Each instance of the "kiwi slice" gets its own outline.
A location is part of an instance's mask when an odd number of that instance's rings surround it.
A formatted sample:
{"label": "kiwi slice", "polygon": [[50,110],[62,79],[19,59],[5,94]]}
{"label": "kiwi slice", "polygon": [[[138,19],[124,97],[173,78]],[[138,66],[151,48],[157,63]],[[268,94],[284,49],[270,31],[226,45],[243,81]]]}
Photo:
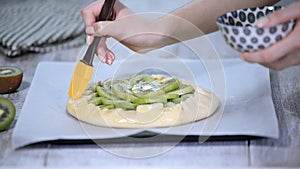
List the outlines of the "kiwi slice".
{"label": "kiwi slice", "polygon": [[13,121],[14,119],[16,110],[14,104],[8,99],[1,97],[0,98],[0,131],[2,131],[8,128]]}
{"label": "kiwi slice", "polygon": [[117,108],[121,108],[125,110],[135,110],[137,106],[137,105],[128,101],[122,100],[113,100],[101,97],[97,97],[99,98],[94,98],[90,100],[89,99],[89,103],[96,104],[94,105],[101,107],[99,108],[104,108],[111,109],[116,107]]}
{"label": "kiwi slice", "polygon": [[179,98],[179,95],[177,93],[173,93],[169,92],[171,93],[166,93],[166,95],[165,95],[167,99],[172,99]]}
{"label": "kiwi slice", "polygon": [[144,98],[155,97],[160,95],[164,95],[166,93],[162,90],[161,89],[160,84],[155,81],[154,81],[150,83],[141,83],[133,85],[132,89],[133,94],[139,98]]}
{"label": "kiwi slice", "polygon": [[151,75],[145,74],[141,74],[137,75],[131,78],[130,81],[130,85],[132,86],[136,84],[141,84],[153,82],[155,80]]}
{"label": "kiwi slice", "polygon": [[97,86],[96,89],[97,94],[101,97],[103,97],[113,99],[117,99],[112,93],[103,87]]}
{"label": "kiwi slice", "polygon": [[113,104],[113,100],[107,98],[101,97],[99,97],[99,100],[101,100],[101,104],[106,105],[112,105]]}
{"label": "kiwi slice", "polygon": [[175,95],[176,94],[180,96],[183,95],[191,93],[194,93],[195,89],[191,86],[185,86],[182,88],[168,93],[169,95],[173,95],[174,94]]}
{"label": "kiwi slice", "polygon": [[93,95],[89,94],[90,97],[89,102],[101,108],[105,108],[109,109],[116,108],[121,108],[124,110],[135,110],[138,105],[150,104],[155,103],[162,103],[165,105],[173,105],[185,100],[196,90],[190,85],[182,84],[178,79],[174,78],[168,78],[160,81],[156,81],[154,77],[150,75],[146,74],[141,74],[135,76],[131,78],[121,79],[109,79],[93,87],[94,91]]}
{"label": "kiwi slice", "polygon": [[95,105],[99,105],[102,104],[102,99],[99,97],[94,97],[96,98],[91,98],[89,101],[89,103],[91,103]]}
{"label": "kiwi slice", "polygon": [[165,95],[160,95],[162,96],[147,98],[141,98],[135,101],[134,103],[139,105],[144,104],[160,103],[165,103],[163,104],[167,103],[167,97],[166,99]]}
{"label": "kiwi slice", "polygon": [[169,92],[173,91],[179,88],[179,84],[180,84],[178,80],[178,79],[173,78],[171,79],[170,79],[166,81],[162,84],[162,88],[166,93]]}
{"label": "kiwi slice", "polygon": [[115,108],[115,106],[111,104],[109,105],[100,105],[99,107],[102,109],[111,109]]}
{"label": "kiwi slice", "polygon": [[112,87],[112,93],[116,95],[118,98],[123,99],[128,101],[133,102],[138,99],[137,97],[133,95],[132,91],[130,90],[129,86],[126,85],[121,83],[116,83],[118,84],[113,84]]}
{"label": "kiwi slice", "polygon": [[124,84],[128,86],[130,85],[128,80],[122,79],[124,80],[120,79],[108,79],[104,81],[102,85],[107,91],[111,91],[112,85],[120,83]]}
{"label": "kiwi slice", "polygon": [[172,99],[171,101],[176,104],[178,104],[183,101],[184,101],[188,98],[192,96],[192,94],[188,94],[184,95],[180,96],[182,97]]}
{"label": "kiwi slice", "polygon": [[98,93],[93,93],[88,95],[90,99],[91,98],[99,97]]}
{"label": "kiwi slice", "polygon": [[126,101],[122,100],[114,100],[113,103],[116,108],[121,108],[125,110],[135,110],[137,106],[136,104]]}
{"label": "kiwi slice", "polygon": [[0,94],[9,93],[14,92],[20,85],[22,81],[23,76],[23,72],[20,68],[12,66],[0,66]]}
{"label": "kiwi slice", "polygon": [[148,90],[146,91],[133,91],[133,94],[139,98],[149,98],[156,97],[161,95],[165,95],[164,91],[162,90],[158,90],[154,91],[152,90]]}

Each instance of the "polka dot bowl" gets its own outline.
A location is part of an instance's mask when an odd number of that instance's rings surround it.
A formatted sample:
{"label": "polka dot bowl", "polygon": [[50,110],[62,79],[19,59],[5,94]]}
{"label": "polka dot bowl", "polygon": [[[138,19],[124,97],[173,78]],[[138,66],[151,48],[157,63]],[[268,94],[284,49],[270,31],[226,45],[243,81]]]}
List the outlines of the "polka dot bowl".
{"label": "polka dot bowl", "polygon": [[295,23],[294,20],[268,28],[260,28],[255,25],[256,21],[260,18],[277,10],[283,9],[283,7],[277,6],[266,6],[264,7],[258,7],[242,9],[234,11],[229,12],[217,18],[217,24],[227,43],[233,48],[240,52],[250,52],[260,50],[268,47],[279,41],[289,34],[294,27]]}

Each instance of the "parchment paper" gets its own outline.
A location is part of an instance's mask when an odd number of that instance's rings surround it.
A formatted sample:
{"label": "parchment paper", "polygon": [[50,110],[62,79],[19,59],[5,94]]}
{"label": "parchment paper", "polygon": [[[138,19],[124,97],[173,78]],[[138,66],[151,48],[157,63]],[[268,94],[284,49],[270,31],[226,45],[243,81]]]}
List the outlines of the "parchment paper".
{"label": "parchment paper", "polygon": [[[271,97],[269,70],[258,65],[245,63],[239,59],[226,59],[221,62],[224,68],[225,84],[224,88],[225,92],[225,98],[220,98],[221,105],[217,112],[218,118],[214,115],[204,120],[191,124],[169,128],[146,129],[149,131],[159,133],[174,135],[197,135],[220,136],[233,136],[237,135],[254,136],[277,138],[279,134],[277,119],[273,103]],[[67,94],[75,63],[61,62],[41,62],[38,66],[27,96],[25,101],[12,136],[12,144],[15,149],[26,145],[43,141],[47,141],[64,139],[71,140],[94,139],[119,138],[138,133],[144,131],[144,129],[114,129],[94,126],[80,122],[66,113],[66,108]],[[212,90],[211,81],[206,69],[201,60],[189,59],[182,59],[172,62],[172,59],[165,58],[161,60],[156,59],[153,63],[149,60],[153,64],[160,68],[160,66],[166,66],[165,70],[148,68],[140,71],[157,73],[155,71],[166,73],[186,79],[184,71],[189,72],[193,81],[203,87]],[[118,61],[111,66],[99,64],[99,67],[95,66],[95,73],[93,81],[102,80],[116,76],[125,76],[131,73],[131,68],[135,70],[143,67],[142,63],[128,60],[124,66],[124,61]],[[218,97],[223,97],[216,91],[214,91]],[[218,62],[213,60],[209,62]]]}

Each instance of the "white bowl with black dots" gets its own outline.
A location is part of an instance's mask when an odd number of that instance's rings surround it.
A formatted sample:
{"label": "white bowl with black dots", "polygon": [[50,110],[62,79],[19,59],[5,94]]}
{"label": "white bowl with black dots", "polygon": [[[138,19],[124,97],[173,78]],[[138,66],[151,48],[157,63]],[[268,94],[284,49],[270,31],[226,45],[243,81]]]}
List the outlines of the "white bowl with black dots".
{"label": "white bowl with black dots", "polygon": [[295,21],[294,20],[268,28],[260,28],[255,25],[256,21],[260,18],[264,16],[277,10],[284,9],[280,6],[265,6],[263,7],[257,7],[242,9],[234,11],[229,12],[217,18],[217,24],[225,39],[228,44],[233,48],[240,52],[251,52],[267,48],[268,47],[279,41],[285,37],[291,32],[295,25]]}

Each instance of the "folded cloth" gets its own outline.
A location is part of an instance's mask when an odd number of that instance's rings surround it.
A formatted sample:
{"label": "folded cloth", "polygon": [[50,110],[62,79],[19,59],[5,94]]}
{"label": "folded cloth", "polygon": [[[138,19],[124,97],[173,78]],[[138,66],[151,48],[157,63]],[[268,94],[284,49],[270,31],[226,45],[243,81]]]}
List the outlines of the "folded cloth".
{"label": "folded cloth", "polygon": [[0,24],[1,22],[0,31],[0,51],[9,57],[14,57],[29,52],[47,52],[55,50],[79,46],[84,44],[84,25],[80,15],[81,5],[73,1],[50,0],[42,1],[31,0],[23,2],[21,0],[20,3],[8,3],[0,6]]}

